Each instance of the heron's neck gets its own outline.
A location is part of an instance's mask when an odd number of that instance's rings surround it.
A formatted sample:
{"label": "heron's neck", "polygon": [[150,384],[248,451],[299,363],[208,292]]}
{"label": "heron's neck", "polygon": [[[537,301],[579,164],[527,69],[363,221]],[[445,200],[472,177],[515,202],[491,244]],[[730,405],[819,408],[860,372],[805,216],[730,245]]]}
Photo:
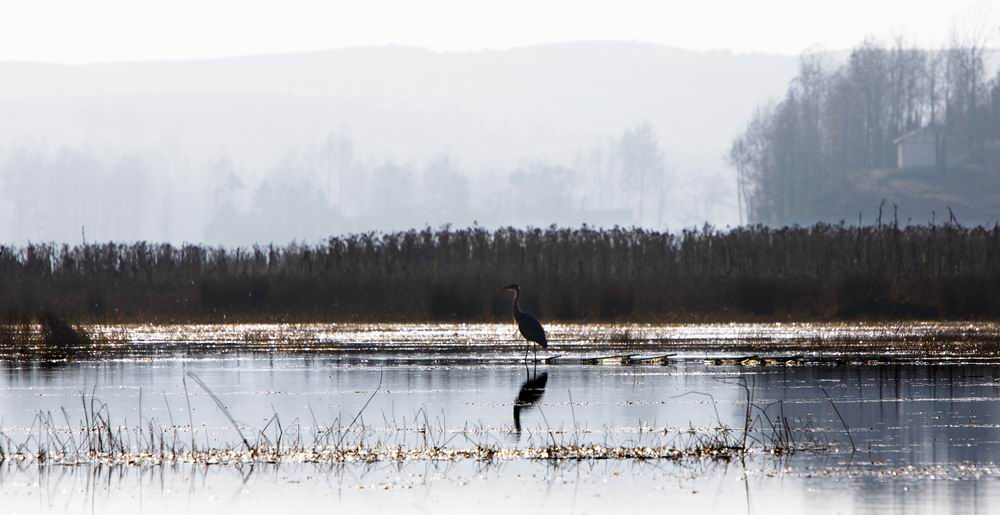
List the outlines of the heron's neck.
{"label": "heron's neck", "polygon": [[515,315],[516,316],[522,313],[519,307],[519,302],[520,292],[519,290],[515,290],[515,295],[513,301],[513,311]]}

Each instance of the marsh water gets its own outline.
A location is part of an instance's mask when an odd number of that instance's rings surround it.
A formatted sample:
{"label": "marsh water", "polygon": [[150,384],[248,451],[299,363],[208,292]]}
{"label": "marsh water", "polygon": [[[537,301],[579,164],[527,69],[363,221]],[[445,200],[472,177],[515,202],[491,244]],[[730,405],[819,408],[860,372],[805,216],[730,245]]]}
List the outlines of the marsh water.
{"label": "marsh water", "polygon": [[[183,441],[204,449],[237,447],[242,438],[308,445],[333,427],[353,429],[351,442],[402,448],[487,446],[512,450],[557,445],[621,447],[683,447],[711,441],[722,429],[738,439],[745,425],[749,398],[755,431],[749,435],[752,452],[734,459],[422,460],[335,463],[163,464],[104,465],[97,463],[61,465],[9,460],[0,465],[3,513],[272,513],[297,509],[362,510],[389,513],[512,512],[539,513],[696,512],[744,513],[995,512],[1000,506],[1000,328],[991,324],[925,324],[646,326],[563,325],[550,328],[553,343],[537,357],[560,357],[536,364],[508,325],[310,325],[126,326],[129,348],[97,356],[56,361],[7,359],[0,366],[0,416],[4,438],[30,446],[55,445],[38,424],[40,412],[65,423],[67,435],[87,416],[88,404],[97,399],[127,436],[138,427],[165,427]],[[592,361],[588,358],[623,355],[634,358]],[[669,360],[634,361],[669,354]]]}

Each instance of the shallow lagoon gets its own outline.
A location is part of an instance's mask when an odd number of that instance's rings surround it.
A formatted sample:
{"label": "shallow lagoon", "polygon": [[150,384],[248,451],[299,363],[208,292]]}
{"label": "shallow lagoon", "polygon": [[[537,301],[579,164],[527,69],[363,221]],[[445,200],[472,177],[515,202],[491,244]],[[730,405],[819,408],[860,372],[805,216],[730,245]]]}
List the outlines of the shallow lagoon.
{"label": "shallow lagoon", "polygon": [[[36,414],[65,412],[70,427],[85,417],[84,395],[106,403],[112,419],[125,428],[152,423],[175,428],[185,441],[192,436],[202,448],[233,446],[240,439],[225,413],[188,373],[192,373],[214,393],[247,434],[261,429],[273,441],[276,413],[286,432],[309,442],[318,427],[346,426],[371,399],[353,428],[365,427],[363,438],[412,449],[425,444],[428,433],[455,448],[486,444],[505,448],[546,447],[550,442],[627,446],[690,445],[690,431],[709,432],[720,425],[743,428],[748,386],[755,405],[784,420],[803,450],[778,457],[762,451],[768,440],[744,459],[427,461],[321,464],[192,465],[62,466],[8,461],[0,467],[5,512],[200,513],[231,509],[254,513],[320,506],[390,512],[459,512],[478,505],[486,511],[582,513],[633,511],[846,513],[884,511],[927,512],[992,512],[1000,490],[1000,365],[992,364],[996,327],[982,324],[896,326],[831,325],[701,326],[557,326],[552,332],[556,343],[543,355],[563,355],[564,361],[524,366],[522,348],[508,326],[192,326],[128,328],[133,348],[106,358],[57,363],[6,361],[0,369],[0,414],[4,433],[19,443],[37,431]],[[629,353],[655,355],[676,352],[669,365],[580,365],[578,357]],[[523,432],[514,431],[514,403],[528,381],[534,381],[536,403],[519,411]],[[750,354],[797,357],[790,365],[708,360]]]}

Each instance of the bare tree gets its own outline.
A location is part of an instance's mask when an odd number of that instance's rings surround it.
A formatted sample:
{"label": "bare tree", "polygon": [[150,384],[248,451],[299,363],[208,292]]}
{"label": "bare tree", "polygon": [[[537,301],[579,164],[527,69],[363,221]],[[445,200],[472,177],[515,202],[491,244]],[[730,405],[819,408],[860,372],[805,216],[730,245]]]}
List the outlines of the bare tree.
{"label": "bare tree", "polygon": [[[326,193],[329,200],[337,199],[337,206],[343,214],[344,205],[345,179],[349,180],[351,171],[354,161],[354,147],[350,130],[343,127],[337,131],[329,133],[323,145],[322,151],[325,158]],[[336,175],[337,185],[336,198],[333,192],[332,182],[334,173]]]}
{"label": "bare tree", "polygon": [[636,195],[638,202],[638,221],[640,225],[645,221],[644,212],[644,200],[646,196],[647,180],[654,181],[654,184],[661,185],[664,178],[664,160],[653,125],[647,121],[636,125],[626,130],[619,143],[618,156],[621,162],[624,182]]}

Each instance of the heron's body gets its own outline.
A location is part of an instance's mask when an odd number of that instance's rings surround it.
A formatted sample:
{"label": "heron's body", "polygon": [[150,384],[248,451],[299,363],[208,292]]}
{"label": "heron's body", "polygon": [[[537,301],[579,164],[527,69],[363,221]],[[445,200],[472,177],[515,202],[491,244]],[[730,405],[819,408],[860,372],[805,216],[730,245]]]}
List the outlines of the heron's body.
{"label": "heron's body", "polygon": [[530,342],[536,343],[543,349],[547,347],[547,339],[544,329],[538,320],[531,315],[522,311],[519,306],[520,289],[518,285],[514,284],[505,288],[515,291],[512,309],[514,319],[522,336]]}
{"label": "heron's body", "polygon": [[514,319],[518,325],[519,331],[526,340],[536,343],[543,348],[547,348],[547,341],[544,329],[538,320],[531,315],[526,313],[515,311]]}

